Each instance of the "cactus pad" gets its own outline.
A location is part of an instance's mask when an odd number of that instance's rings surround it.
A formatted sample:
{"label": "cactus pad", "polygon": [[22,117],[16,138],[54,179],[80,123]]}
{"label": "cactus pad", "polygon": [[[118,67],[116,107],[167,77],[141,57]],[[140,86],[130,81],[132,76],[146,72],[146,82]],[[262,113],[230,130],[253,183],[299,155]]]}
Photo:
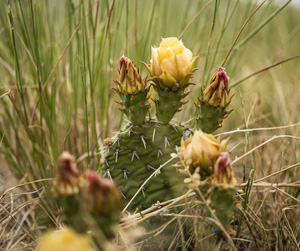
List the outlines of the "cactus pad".
{"label": "cactus pad", "polygon": [[186,176],[178,172],[174,165],[176,160],[172,161],[163,167],[160,171],[156,171],[159,167],[170,159],[170,154],[175,151],[175,146],[179,146],[181,137],[192,132],[184,127],[173,124],[162,124],[157,122],[149,121],[141,125],[135,125],[129,124],[124,131],[118,132],[115,136],[105,155],[105,160],[100,168],[103,174],[116,182],[119,186],[123,195],[128,203],[140,187],[153,172],[157,172],[143,188],[133,201],[128,209],[133,211],[137,208],[144,209],[159,201],[165,201],[181,195],[184,191],[185,187],[183,180]]}
{"label": "cactus pad", "polygon": [[231,221],[233,212],[236,204],[234,198],[235,197],[237,192],[235,188],[231,188],[223,189],[218,187],[214,187],[212,192],[211,195],[211,206],[215,211],[216,215],[225,228],[228,226]]}
{"label": "cactus pad", "polygon": [[119,93],[120,99],[121,97],[122,102],[118,102],[122,107],[120,110],[124,112],[130,121],[135,124],[141,124],[144,122],[148,109],[151,106],[147,105],[146,106],[147,100],[147,92],[145,91],[146,92],[141,92],[137,94],[126,95],[122,93]]}
{"label": "cactus pad", "polygon": [[224,118],[226,118],[229,113],[226,110],[226,108],[221,108],[217,109],[216,107],[208,105],[203,102],[199,104],[201,105],[197,105],[197,108],[195,122],[195,126],[197,129],[201,129],[203,132],[208,133],[212,133],[222,126],[222,122]]}

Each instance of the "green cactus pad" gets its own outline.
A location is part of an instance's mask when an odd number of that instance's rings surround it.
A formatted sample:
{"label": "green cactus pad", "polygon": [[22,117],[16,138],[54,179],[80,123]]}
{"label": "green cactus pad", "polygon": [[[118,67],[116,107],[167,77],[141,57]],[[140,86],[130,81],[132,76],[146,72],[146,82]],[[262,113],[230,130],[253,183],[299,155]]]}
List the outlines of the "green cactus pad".
{"label": "green cactus pad", "polygon": [[236,189],[232,188],[228,188],[224,189],[217,187],[215,187],[212,192],[211,195],[211,206],[215,211],[215,213],[218,218],[225,228],[228,226],[232,219],[232,215],[235,207],[235,201],[234,197],[235,197],[237,193]]}
{"label": "green cactus pad", "polygon": [[196,129],[201,129],[203,132],[208,133],[212,133],[216,131],[217,129],[221,127],[222,122],[224,118],[228,114],[226,110],[226,108],[219,108],[205,104],[203,101],[198,107],[196,112],[195,125]]}
{"label": "green cactus pad", "polygon": [[141,124],[144,122],[148,109],[146,105],[147,103],[147,91],[143,92],[142,92],[135,94],[130,94],[126,95],[120,92],[119,95],[122,101],[123,102],[119,102],[122,106],[123,111],[131,122],[134,124]]}
{"label": "green cactus pad", "polygon": [[65,197],[63,197],[59,195],[56,196],[56,201],[62,211],[62,215],[61,216],[65,224],[72,227],[76,232],[82,233],[86,232],[86,224],[85,224],[81,214],[81,207],[80,201],[81,195],[79,194],[74,194],[76,195],[72,195]]}
{"label": "green cactus pad", "polygon": [[[184,127],[173,124],[162,124],[157,122],[149,121],[141,125],[135,125],[129,124],[125,131],[119,132],[115,135],[113,142],[107,150],[104,161],[100,168],[102,173],[116,182],[119,186],[123,195],[128,203],[133,196],[152,173],[156,171],[159,167],[170,159],[170,154],[175,152],[175,146],[179,146],[182,136],[191,132]],[[186,176],[178,172],[176,168],[172,165],[178,161],[175,159],[163,167],[161,171],[154,175],[135,198],[128,209],[133,211],[137,208],[144,209],[159,201],[167,201],[183,194],[185,187],[183,180]]]}
{"label": "green cactus pad", "polygon": [[157,88],[158,96],[158,100],[154,100],[156,107],[156,113],[157,119],[161,122],[165,124],[169,122],[173,117],[177,111],[181,108],[182,104],[181,100],[184,92],[184,89],[179,89],[175,91],[165,90],[160,89],[162,88]]}

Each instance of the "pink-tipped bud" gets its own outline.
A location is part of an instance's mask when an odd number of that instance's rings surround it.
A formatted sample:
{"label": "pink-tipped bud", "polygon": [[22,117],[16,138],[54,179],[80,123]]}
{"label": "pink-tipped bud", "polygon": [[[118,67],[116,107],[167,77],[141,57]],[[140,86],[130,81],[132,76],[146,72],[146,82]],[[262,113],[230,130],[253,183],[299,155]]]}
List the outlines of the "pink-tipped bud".
{"label": "pink-tipped bud", "polygon": [[83,181],[81,176],[75,165],[74,156],[67,152],[63,152],[60,156],[58,160],[57,167],[57,172],[56,177],[54,183],[54,189],[57,194],[65,197],[74,194],[78,193],[82,185],[82,181]]}
{"label": "pink-tipped bud", "polygon": [[119,73],[119,81],[115,81],[116,85],[115,90],[117,90],[117,92],[124,93],[125,95],[132,94],[136,94],[145,90],[146,85],[144,80],[141,77],[133,62],[128,58],[124,56],[123,55],[120,59],[119,66],[120,66]]}
{"label": "pink-tipped bud", "polygon": [[220,186],[224,188],[231,187],[235,187],[237,182],[236,181],[235,175],[231,165],[229,156],[228,152],[224,152],[220,153],[216,161],[214,169],[215,178],[214,179],[214,184],[218,186]]}
{"label": "pink-tipped bud", "polygon": [[86,187],[85,198],[87,201],[88,207],[91,213],[104,217],[105,215],[109,215],[116,211],[120,210],[122,205],[122,200],[121,195],[118,189],[115,184],[108,179],[102,177],[99,173],[91,171],[85,171],[85,181]]}
{"label": "pink-tipped bud", "polygon": [[209,85],[208,87],[203,90],[202,97],[203,101],[208,105],[219,107],[223,108],[228,106],[230,102],[232,97],[229,97],[229,91],[230,93],[229,84],[229,78],[226,73],[224,68],[220,67],[218,71],[214,73],[210,80]]}

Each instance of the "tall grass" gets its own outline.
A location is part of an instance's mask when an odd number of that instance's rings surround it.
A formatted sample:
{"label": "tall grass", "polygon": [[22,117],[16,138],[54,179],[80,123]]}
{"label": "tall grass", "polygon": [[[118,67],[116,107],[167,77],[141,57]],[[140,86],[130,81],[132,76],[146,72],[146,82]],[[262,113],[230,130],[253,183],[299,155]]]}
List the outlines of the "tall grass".
{"label": "tall grass", "polygon": [[[200,55],[197,65],[198,69],[193,80],[197,84],[193,89],[191,99],[199,95],[201,86],[206,85],[210,77],[222,64],[229,50],[234,45],[225,65],[236,96],[232,104],[235,111],[224,123],[224,128],[219,133],[239,128],[263,128],[253,132],[232,132],[233,142],[239,145],[231,152],[238,157],[276,134],[299,135],[299,125],[265,131],[265,128],[296,124],[299,120],[299,72],[297,67],[299,59],[277,66],[244,81],[239,81],[252,73],[290,57],[299,55],[300,32],[298,10],[287,5],[292,1],[287,1],[281,6],[268,1],[253,15],[238,38],[237,43],[233,43],[242,26],[258,6],[256,1],[215,0],[209,1],[152,0],[148,1],[129,0],[123,1],[108,0],[24,1],[0,1],[0,77],[0,150],[7,164],[16,176],[29,182],[53,177],[57,158],[64,149],[76,155],[79,168],[98,169],[101,158],[102,141],[113,134],[126,119],[119,116],[113,101],[112,80],[116,78],[119,57],[124,54],[134,60],[144,77],[147,73],[140,61],[149,62],[151,45],[158,45],[161,37],[181,36],[186,46],[191,49],[194,55]],[[285,137],[275,140],[235,164],[241,182],[248,182],[242,200],[242,207],[253,229],[261,224],[265,228],[277,226],[279,230],[276,242],[279,248],[285,225],[283,218],[273,222],[270,215],[274,216],[283,207],[277,207],[273,210],[267,199],[270,191],[252,190],[255,180],[299,161],[299,141]],[[278,201],[288,205],[298,204],[299,187],[291,187],[285,191],[293,198],[284,197],[277,191],[272,201]],[[277,176],[274,182],[294,183],[300,178],[295,168]],[[176,119],[183,122],[193,117],[194,107],[191,101],[186,108],[189,112],[178,115]],[[244,225],[244,215],[240,214],[237,238],[246,235],[248,225]],[[49,181],[41,181],[32,187],[48,187]],[[255,206],[260,208],[253,216],[251,211]],[[242,240],[236,239],[237,245],[246,245]],[[251,201],[256,195],[260,206]],[[263,230],[264,236],[275,230]],[[251,169],[253,176],[248,177]],[[269,248],[275,245],[268,243]]]}

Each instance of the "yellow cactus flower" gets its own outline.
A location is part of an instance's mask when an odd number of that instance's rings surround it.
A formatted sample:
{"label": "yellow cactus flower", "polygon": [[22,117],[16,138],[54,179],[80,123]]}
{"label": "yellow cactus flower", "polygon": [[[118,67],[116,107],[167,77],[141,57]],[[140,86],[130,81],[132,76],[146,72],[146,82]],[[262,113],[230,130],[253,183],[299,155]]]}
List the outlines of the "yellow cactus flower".
{"label": "yellow cactus flower", "polygon": [[72,230],[66,229],[68,230],[62,231],[53,231],[46,234],[40,238],[38,242],[36,251],[84,251],[96,251],[96,249],[94,249],[90,243],[90,239],[88,236],[84,235],[80,235],[75,232]]}
{"label": "yellow cactus flower", "polygon": [[55,192],[61,196],[67,197],[66,196],[78,193],[82,185],[83,179],[79,172],[75,166],[75,163],[74,156],[67,152],[63,152],[60,156],[58,160],[57,167],[57,172],[53,188]]}
{"label": "yellow cactus flower", "polygon": [[178,148],[178,156],[182,161],[185,166],[189,168],[192,173],[198,167],[200,167],[200,172],[211,172],[214,163],[221,152],[225,151],[227,145],[229,140],[229,138],[220,142],[220,138],[216,139],[213,135],[205,133],[198,129],[189,139],[183,140],[182,138],[180,150]]}
{"label": "yellow cactus flower", "polygon": [[163,38],[160,44],[160,48],[152,47],[151,60],[151,65],[149,66],[145,64],[149,72],[154,79],[157,84],[163,89],[168,88],[173,90],[177,90],[179,88],[184,88],[191,76],[196,61],[198,57],[192,57],[192,52],[183,45],[182,41],[174,37],[167,38]]}
{"label": "yellow cactus flower", "polygon": [[213,184],[222,188],[226,189],[230,187],[235,187],[237,183],[230,161],[229,154],[226,152],[224,152],[219,154],[218,158],[216,161],[214,169],[214,177]]}

